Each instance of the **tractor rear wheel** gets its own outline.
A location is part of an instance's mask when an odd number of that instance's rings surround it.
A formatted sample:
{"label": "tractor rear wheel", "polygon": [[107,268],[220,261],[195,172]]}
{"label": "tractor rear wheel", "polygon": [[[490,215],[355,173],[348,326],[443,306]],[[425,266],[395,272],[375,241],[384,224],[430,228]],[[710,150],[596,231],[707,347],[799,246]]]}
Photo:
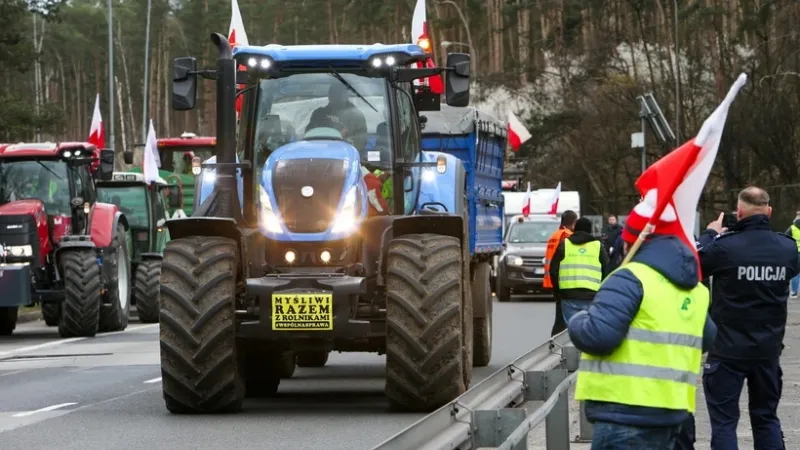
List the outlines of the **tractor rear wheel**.
{"label": "tractor rear wheel", "polygon": [[[160,338],[162,386],[166,407],[171,413],[214,413],[239,411],[245,394],[244,383],[239,367],[235,334],[235,304],[238,252],[235,240],[220,237],[194,236],[170,241],[165,248],[160,283]],[[250,358],[244,353],[245,360]]]}
{"label": "tractor rear wheel", "polygon": [[457,238],[433,234],[417,234],[398,237],[390,242],[387,258],[386,343],[387,371],[385,392],[393,409],[429,412],[451,401],[466,390],[464,375],[463,295],[464,265],[461,244]]}
{"label": "tractor rear wheel", "polygon": [[108,251],[103,260],[106,267],[106,296],[107,302],[101,306],[100,323],[100,331],[121,331],[127,328],[129,317],[131,290],[131,282],[130,259],[128,254],[127,237],[126,231],[122,225],[118,225],[116,232]]}
{"label": "tractor rear wheel", "polygon": [[18,307],[0,307],[0,336],[8,336],[12,334],[16,327],[18,316]]}
{"label": "tractor rear wheel", "polygon": [[302,351],[297,353],[297,364],[299,367],[316,368],[324,367],[328,361],[329,355],[329,351]]}
{"label": "tractor rear wheel", "polygon": [[473,307],[480,302],[486,305],[484,317],[480,318],[474,318],[473,327],[473,365],[476,367],[484,367],[488,365],[491,359],[492,351],[492,333],[493,303],[491,293],[490,284],[491,268],[487,262],[483,262],[478,264],[475,275],[475,281],[472,288],[473,300]]}
{"label": "tractor rear wheel", "polygon": [[61,258],[65,297],[62,304],[62,312],[59,324],[59,333],[61,337],[90,337],[95,336],[99,328],[102,284],[102,276],[94,249],[67,249],[63,250]]}
{"label": "tractor rear wheel", "polygon": [[40,306],[42,313],[43,318],[47,326],[58,326],[61,316],[61,302],[48,302],[46,303],[42,303]]}
{"label": "tractor rear wheel", "polygon": [[159,320],[159,282],[161,274],[161,260],[143,260],[137,266],[133,289],[139,321],[143,323],[157,323]]}

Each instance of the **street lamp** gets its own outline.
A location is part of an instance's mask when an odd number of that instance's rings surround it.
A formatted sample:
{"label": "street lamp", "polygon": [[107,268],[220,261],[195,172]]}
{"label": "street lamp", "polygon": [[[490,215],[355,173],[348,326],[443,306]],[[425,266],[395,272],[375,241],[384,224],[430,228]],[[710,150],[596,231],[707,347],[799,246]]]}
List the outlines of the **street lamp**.
{"label": "street lamp", "polygon": [[455,45],[468,47],[469,49],[469,44],[461,42],[447,41],[442,41],[440,45],[444,48],[446,48]]}
{"label": "street lamp", "polygon": [[[468,43],[469,51],[471,58],[477,61],[477,56],[473,42],[470,30],[469,24],[460,7],[457,3],[452,0],[440,0],[439,3],[444,4],[449,4],[455,8],[461,20],[464,27]],[[477,67],[477,65],[473,65],[473,67]]]}

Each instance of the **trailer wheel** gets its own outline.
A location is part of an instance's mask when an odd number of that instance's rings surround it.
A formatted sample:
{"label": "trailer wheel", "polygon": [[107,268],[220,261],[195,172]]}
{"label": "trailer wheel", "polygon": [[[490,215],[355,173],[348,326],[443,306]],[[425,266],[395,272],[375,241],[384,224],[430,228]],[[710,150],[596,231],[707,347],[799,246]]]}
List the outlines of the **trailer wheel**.
{"label": "trailer wheel", "polygon": [[491,359],[492,351],[492,332],[493,304],[490,286],[490,275],[491,269],[488,263],[484,262],[478,264],[476,271],[474,284],[472,289],[474,305],[479,302],[486,304],[486,312],[485,317],[479,318],[475,318],[473,324],[473,365],[476,367],[484,367],[488,365]]}
{"label": "trailer wheel", "polygon": [[42,315],[46,325],[51,327],[58,326],[60,320],[61,314],[61,302],[48,302],[46,303],[41,303],[40,308],[42,312]]}
{"label": "trailer wheel", "polygon": [[464,374],[462,297],[463,293],[464,267],[461,245],[457,238],[432,234],[404,235],[391,241],[387,257],[386,343],[387,371],[385,391],[391,406],[396,409],[429,412],[449,402],[465,391]]}
{"label": "trailer wheel", "polygon": [[194,236],[169,241],[165,249],[160,282],[160,338],[162,386],[166,407],[172,413],[202,413],[239,412],[245,394],[244,385],[239,368],[235,335],[235,302],[238,253],[235,240],[220,237]]}
{"label": "trailer wheel", "polygon": [[133,289],[133,293],[137,310],[139,321],[143,323],[157,323],[159,320],[159,284],[161,273],[161,260],[143,260],[137,266]]}
{"label": "trailer wheel", "polygon": [[329,351],[302,351],[297,353],[297,364],[299,367],[312,368],[318,368],[326,366],[329,356]]}
{"label": "trailer wheel", "polygon": [[511,293],[510,289],[504,286],[503,280],[499,277],[496,277],[496,283],[497,287],[495,293],[496,291],[496,296],[499,302],[511,302]]}
{"label": "trailer wheel", "polygon": [[61,337],[90,337],[95,336],[99,328],[101,302],[102,278],[100,270],[94,250],[90,249],[67,249],[62,252],[62,262],[65,297],[62,303],[62,314],[59,323],[59,333]]}
{"label": "trailer wheel", "polygon": [[106,299],[108,303],[102,303],[100,317],[100,331],[121,331],[127,328],[129,317],[131,290],[131,280],[130,259],[128,254],[127,237],[126,231],[122,225],[118,225],[115,235],[103,260],[107,276],[106,289]]}
{"label": "trailer wheel", "polygon": [[16,327],[18,316],[18,307],[0,307],[0,336],[8,336],[12,334]]}

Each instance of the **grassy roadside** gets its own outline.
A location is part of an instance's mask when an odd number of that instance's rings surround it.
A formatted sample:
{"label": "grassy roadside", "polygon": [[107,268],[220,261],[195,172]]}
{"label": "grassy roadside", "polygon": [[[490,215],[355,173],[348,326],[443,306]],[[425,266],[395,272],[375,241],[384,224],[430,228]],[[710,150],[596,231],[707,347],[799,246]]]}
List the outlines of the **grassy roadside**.
{"label": "grassy roadside", "polygon": [[21,307],[19,308],[19,312],[20,316],[22,314],[34,312],[40,312],[41,310],[39,305],[37,303],[37,305],[30,307]]}

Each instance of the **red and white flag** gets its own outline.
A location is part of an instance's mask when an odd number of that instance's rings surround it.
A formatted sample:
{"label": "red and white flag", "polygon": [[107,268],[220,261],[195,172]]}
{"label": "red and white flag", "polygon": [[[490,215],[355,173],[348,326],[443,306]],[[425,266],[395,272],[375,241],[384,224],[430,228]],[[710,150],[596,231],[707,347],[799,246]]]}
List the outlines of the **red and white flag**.
{"label": "red and white flag", "polygon": [[517,152],[522,144],[531,138],[532,136],[525,126],[522,123],[513,112],[509,111],[508,116],[508,142],[514,152]]}
{"label": "red and white flag", "polygon": [[561,182],[559,182],[556,188],[550,203],[549,214],[552,215],[556,215],[558,210],[558,205],[560,197],[561,191]]}
{"label": "red and white flag", "polygon": [[522,212],[523,216],[527,218],[530,215],[531,211],[531,193],[530,182],[528,182],[527,189],[523,202]]}
{"label": "red and white flag", "polygon": [[[739,91],[745,83],[747,78],[745,74],[741,74],[731,88],[725,98],[713,113],[706,119],[696,137],[671,152],[646,169],[635,183],[644,200],[633,210],[644,217],[650,217],[650,223],[660,222],[666,229],[653,231],[660,234],[676,234],[697,255],[694,234],[697,206],[701,195],[717,155],[729,109]],[[652,217],[659,217],[661,220],[653,221]]]}
{"label": "red and white flag", "polygon": [[[232,14],[229,29],[229,42],[232,47],[239,45],[245,46],[249,45],[248,39],[244,27],[243,21],[237,0],[232,0]],[[236,110],[238,114],[241,110],[243,97],[239,95],[236,100]],[[240,65],[238,70],[245,70],[245,66]],[[241,89],[242,85],[236,86]]]}
{"label": "red and white flag", "polygon": [[95,145],[98,150],[105,148],[105,141],[104,128],[100,110],[100,98],[99,93],[97,95],[93,113],[88,142]]}
{"label": "red and white flag", "polygon": [[[417,44],[427,52],[432,55],[431,42],[429,38],[426,16],[426,0],[417,0],[412,18],[411,33],[412,44]],[[440,75],[435,75],[430,77],[423,79],[421,84],[429,86],[433,94],[441,95],[444,91],[443,82]],[[436,67],[432,57],[426,60],[423,64],[419,63],[415,64],[417,68],[431,68]]]}

